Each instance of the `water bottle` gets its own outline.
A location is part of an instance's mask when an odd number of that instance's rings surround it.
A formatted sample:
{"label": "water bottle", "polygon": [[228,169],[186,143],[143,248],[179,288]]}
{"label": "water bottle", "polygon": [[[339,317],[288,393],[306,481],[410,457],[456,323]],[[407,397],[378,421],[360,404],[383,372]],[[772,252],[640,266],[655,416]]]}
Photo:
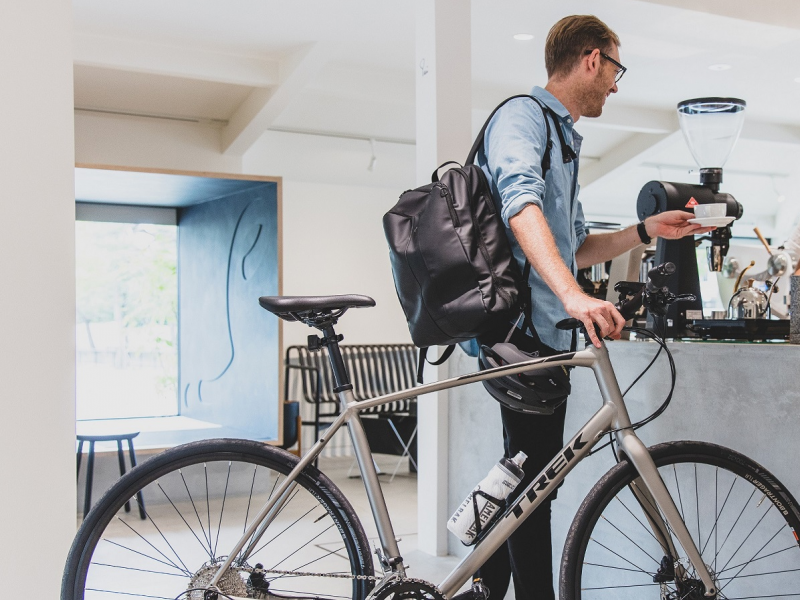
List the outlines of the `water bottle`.
{"label": "water bottle", "polygon": [[[524,473],[521,467],[528,456],[524,453],[519,451],[513,459],[503,458],[493,467],[489,473],[472,491],[462,503],[448,521],[447,527],[465,546],[475,543],[477,537],[486,527],[504,503],[505,498],[513,491],[523,478]],[[479,517],[476,522],[476,512]]]}

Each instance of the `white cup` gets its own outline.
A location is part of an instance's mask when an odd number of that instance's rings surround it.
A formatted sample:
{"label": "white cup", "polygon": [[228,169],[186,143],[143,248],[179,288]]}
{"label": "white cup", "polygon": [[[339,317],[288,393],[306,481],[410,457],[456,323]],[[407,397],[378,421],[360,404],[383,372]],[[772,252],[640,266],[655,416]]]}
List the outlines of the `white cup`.
{"label": "white cup", "polygon": [[699,204],[694,207],[695,218],[716,218],[726,216],[727,206],[725,203],[712,203],[710,204]]}

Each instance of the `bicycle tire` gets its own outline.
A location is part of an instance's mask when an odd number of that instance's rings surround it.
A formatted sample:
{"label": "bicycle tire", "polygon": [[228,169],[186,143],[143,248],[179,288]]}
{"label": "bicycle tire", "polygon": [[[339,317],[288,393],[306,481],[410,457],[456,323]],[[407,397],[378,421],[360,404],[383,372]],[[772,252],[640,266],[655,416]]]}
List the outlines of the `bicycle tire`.
{"label": "bicycle tire", "polygon": [[[800,598],[800,513],[796,502],[780,482],[759,464],[736,452],[720,446],[699,442],[673,442],[651,447],[649,451],[696,545],[715,580],[719,599],[750,598]],[[631,463],[624,459],[606,474],[592,489],[582,504],[570,528],[565,545],[560,574],[560,596],[562,600],[598,600],[608,598],[616,600],[658,598],[663,600],[704,598],[702,586],[685,557],[671,567],[679,571],[684,566],[687,575],[682,580],[656,583],[653,579],[661,568],[665,555],[629,486],[638,477]],[[677,552],[683,553],[676,539]]]}
{"label": "bicycle tire", "polygon": [[[61,600],[85,600],[115,597],[204,598],[198,588],[209,581],[219,567],[226,548],[231,549],[280,482],[299,461],[297,457],[268,445],[246,440],[219,439],[196,442],[176,447],[147,460],[122,477],[91,510],[78,532],[69,553],[62,582]],[[248,584],[252,568],[261,563],[273,597],[351,597],[357,600],[365,598],[374,585],[372,557],[364,530],[350,503],[330,480],[314,466],[308,466],[296,480],[298,484],[246,563],[228,571],[219,584],[221,592],[230,595],[259,598],[258,587]],[[124,504],[142,491],[147,517],[142,521],[137,510],[124,512]],[[313,577],[297,573],[316,573]]]}

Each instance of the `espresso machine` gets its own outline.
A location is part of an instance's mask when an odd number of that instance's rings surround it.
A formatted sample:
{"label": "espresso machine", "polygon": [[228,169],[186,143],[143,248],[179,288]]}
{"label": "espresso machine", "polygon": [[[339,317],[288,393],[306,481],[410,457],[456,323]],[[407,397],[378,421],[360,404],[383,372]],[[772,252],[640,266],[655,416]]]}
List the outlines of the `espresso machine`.
{"label": "espresso machine", "polygon": [[[742,205],[731,195],[720,191],[724,166],[739,136],[743,124],[746,102],[742,99],[710,97],[682,101],[677,106],[680,127],[691,152],[700,169],[700,184],[693,184],[658,181],[648,182],[640,191],[637,202],[637,213],[640,220],[670,210],[682,210],[693,213],[696,205],[713,204],[724,205],[724,215],[713,219],[699,219],[699,224],[717,226],[706,238],[696,239],[692,235],[678,240],[657,239],[654,264],[673,262],[677,267],[676,275],[668,279],[667,286],[675,295],[691,295],[694,299],[672,304],[668,309],[664,324],[666,337],[713,337],[708,327],[703,328],[702,302],[696,248],[703,239],[711,241],[706,253],[709,271],[721,272],[731,236],[731,224],[743,214]],[[653,316],[648,316],[648,326],[653,326]]]}

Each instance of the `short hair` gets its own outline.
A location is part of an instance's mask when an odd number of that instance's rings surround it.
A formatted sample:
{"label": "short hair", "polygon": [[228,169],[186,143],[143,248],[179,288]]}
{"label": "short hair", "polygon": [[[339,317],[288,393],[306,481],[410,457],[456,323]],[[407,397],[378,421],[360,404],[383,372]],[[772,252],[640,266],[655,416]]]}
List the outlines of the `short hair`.
{"label": "short hair", "polygon": [[572,15],[561,19],[549,30],[545,45],[545,62],[548,78],[555,76],[569,74],[580,61],[585,52],[597,48],[604,52],[610,51],[613,45],[620,46],[619,37],[604,22],[592,15]]}

